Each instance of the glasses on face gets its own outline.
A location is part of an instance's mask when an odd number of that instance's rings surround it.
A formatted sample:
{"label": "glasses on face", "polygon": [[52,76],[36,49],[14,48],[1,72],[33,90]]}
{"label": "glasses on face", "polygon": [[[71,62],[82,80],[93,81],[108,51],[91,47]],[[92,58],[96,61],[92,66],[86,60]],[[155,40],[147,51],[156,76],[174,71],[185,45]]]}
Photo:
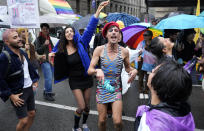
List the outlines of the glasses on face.
{"label": "glasses on face", "polygon": [[109,32],[114,32],[112,31],[119,32],[119,29],[112,29],[112,28],[107,31]]}

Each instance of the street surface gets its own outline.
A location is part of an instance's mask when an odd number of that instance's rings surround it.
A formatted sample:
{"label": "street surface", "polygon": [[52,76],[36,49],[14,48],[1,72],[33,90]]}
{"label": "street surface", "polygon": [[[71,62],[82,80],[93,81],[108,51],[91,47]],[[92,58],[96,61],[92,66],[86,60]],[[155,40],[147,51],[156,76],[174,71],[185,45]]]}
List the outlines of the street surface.
{"label": "street surface", "polygon": [[[37,108],[36,117],[34,123],[30,131],[70,131],[73,126],[74,122],[74,112],[77,106],[73,95],[70,89],[68,83],[68,79],[58,84],[54,85],[53,89],[56,94],[55,99],[56,97],[56,102],[48,102],[43,99],[43,77],[40,71],[41,78],[39,82],[39,88],[36,95],[36,110]],[[123,118],[123,131],[134,131],[134,119],[135,115],[138,105],[147,104],[149,100],[139,100],[138,96],[139,96],[137,89],[137,81],[134,81],[128,91],[123,97],[123,111],[124,109]],[[204,131],[204,93],[200,87],[193,87],[193,91],[189,101],[191,105],[196,125],[196,131]],[[0,100],[0,131],[14,131],[17,121],[14,110],[9,101],[4,103]],[[91,130],[92,131],[97,131],[97,121],[98,117],[96,107],[95,96],[96,86],[92,87],[91,106],[91,110],[90,115],[87,122]],[[112,119],[108,118],[107,125],[107,131],[114,131]]]}

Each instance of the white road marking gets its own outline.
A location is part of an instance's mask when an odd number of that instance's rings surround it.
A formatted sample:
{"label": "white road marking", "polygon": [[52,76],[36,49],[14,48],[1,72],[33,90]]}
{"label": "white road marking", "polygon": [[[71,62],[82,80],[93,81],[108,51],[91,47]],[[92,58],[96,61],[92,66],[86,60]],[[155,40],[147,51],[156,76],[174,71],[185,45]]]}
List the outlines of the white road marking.
{"label": "white road marking", "polygon": [[[76,111],[77,108],[75,107],[63,105],[52,103],[45,102],[36,100],[35,103],[36,104],[46,106],[57,108],[62,109],[74,111]],[[135,120],[135,118],[134,117],[122,116],[122,119],[128,121],[134,122]],[[90,114],[94,115],[98,115],[98,112],[93,110],[90,110]]]}
{"label": "white road marking", "polygon": [[194,87],[202,87],[202,85],[191,85]]}

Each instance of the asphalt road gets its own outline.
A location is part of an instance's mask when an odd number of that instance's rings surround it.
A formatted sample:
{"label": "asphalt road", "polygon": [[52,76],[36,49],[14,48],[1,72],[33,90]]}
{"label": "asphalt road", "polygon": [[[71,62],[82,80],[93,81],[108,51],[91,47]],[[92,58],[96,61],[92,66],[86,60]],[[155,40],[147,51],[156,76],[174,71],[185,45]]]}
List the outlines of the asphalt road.
{"label": "asphalt road", "polygon": [[[36,107],[37,111],[35,120],[31,129],[31,131],[70,131],[73,126],[74,120],[74,111],[77,106],[73,95],[70,89],[68,83],[68,79],[62,82],[53,86],[53,89],[56,94],[55,99],[56,97],[56,102],[49,102],[44,100],[42,95],[43,89],[43,84],[44,86],[42,76],[38,84],[40,85],[36,95]],[[134,119],[135,115],[138,105],[147,104],[149,100],[139,100],[138,96],[139,96],[137,89],[137,81],[133,81],[131,88],[128,91],[123,97],[123,110],[124,114],[123,119],[123,131],[134,131]],[[197,131],[204,131],[204,93],[200,87],[194,87],[193,92],[191,96],[189,101],[191,105],[193,115],[195,120]],[[14,131],[16,126],[17,120],[15,113],[9,101],[4,103],[0,100],[0,131]],[[97,131],[97,121],[98,117],[96,109],[95,95],[96,87],[94,86],[92,87],[91,106],[91,110],[89,118],[87,123],[92,131]],[[114,131],[113,126],[112,119],[108,118],[107,127],[107,131]]]}

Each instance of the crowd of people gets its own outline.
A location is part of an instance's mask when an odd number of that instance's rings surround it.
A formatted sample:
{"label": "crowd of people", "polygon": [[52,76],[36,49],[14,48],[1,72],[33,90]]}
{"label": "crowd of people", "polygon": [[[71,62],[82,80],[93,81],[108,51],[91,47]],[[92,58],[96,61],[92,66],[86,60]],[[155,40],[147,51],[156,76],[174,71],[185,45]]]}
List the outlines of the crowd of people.
{"label": "crowd of people", "polygon": [[[132,67],[130,60],[130,56],[127,45],[123,42],[123,34],[117,22],[110,22],[100,26],[101,30],[95,37],[92,56],[90,58],[89,44],[94,34],[97,27],[101,10],[111,2],[109,0],[101,3],[95,13],[91,18],[87,27],[84,31],[80,33],[71,26],[67,26],[61,33],[59,42],[54,46],[49,35],[49,26],[46,22],[40,25],[41,30],[33,45],[28,38],[28,30],[23,28],[15,29],[8,29],[2,34],[4,47],[0,57],[0,98],[4,101],[10,100],[19,121],[16,126],[16,131],[28,131],[32,125],[35,115],[35,94],[38,87],[38,83],[39,79],[38,70],[41,67],[44,79],[44,87],[43,96],[46,101],[55,101],[55,94],[52,89],[53,79],[55,84],[69,78],[68,84],[73,94],[77,104],[77,108],[74,114],[74,123],[72,131],[90,131],[87,124],[90,108],[90,103],[91,89],[95,80],[97,84],[96,99],[98,114],[98,131],[106,131],[106,126],[107,114],[111,114],[113,121],[115,130],[120,131],[123,129],[122,118],[123,105],[122,98],[122,89],[121,74],[123,66],[128,75],[128,83],[133,82],[138,74],[138,85],[139,99],[149,99],[149,104],[139,106],[136,114],[134,130],[143,131],[194,131],[195,125],[190,106],[187,102],[192,91],[192,84],[198,83],[196,72],[204,73],[204,34],[201,34],[196,44],[193,39],[196,32],[192,29],[179,30],[171,29],[164,30],[164,36],[161,36],[153,38],[153,31],[147,30],[142,34],[144,39],[135,50],[137,56]],[[182,67],[187,63],[193,59],[197,60],[201,67],[196,71],[196,64],[187,69]],[[82,130],[79,123],[82,115],[83,119],[82,124]]]}

